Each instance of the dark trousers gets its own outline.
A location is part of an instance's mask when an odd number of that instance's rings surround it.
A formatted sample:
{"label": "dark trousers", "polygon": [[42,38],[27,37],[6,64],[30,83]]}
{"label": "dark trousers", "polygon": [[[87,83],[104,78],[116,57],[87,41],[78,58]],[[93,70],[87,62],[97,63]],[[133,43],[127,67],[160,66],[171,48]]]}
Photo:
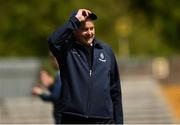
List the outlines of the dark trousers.
{"label": "dark trousers", "polygon": [[54,123],[56,124],[60,124],[61,122],[62,116],[63,115],[59,112],[54,111],[53,113]]}
{"label": "dark trousers", "polygon": [[106,119],[92,118],[88,118],[72,115],[62,114],[64,115],[62,115],[61,124],[114,124],[114,120],[112,119]]}

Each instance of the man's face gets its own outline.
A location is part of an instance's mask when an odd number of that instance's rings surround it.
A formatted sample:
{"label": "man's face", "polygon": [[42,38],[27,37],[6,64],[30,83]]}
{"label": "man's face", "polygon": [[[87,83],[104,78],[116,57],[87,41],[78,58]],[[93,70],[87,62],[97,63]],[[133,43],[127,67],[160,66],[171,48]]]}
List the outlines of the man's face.
{"label": "man's face", "polygon": [[95,29],[93,21],[89,19],[86,20],[86,21],[82,23],[80,27],[75,33],[75,35],[78,40],[84,44],[91,45],[92,42],[95,36]]}

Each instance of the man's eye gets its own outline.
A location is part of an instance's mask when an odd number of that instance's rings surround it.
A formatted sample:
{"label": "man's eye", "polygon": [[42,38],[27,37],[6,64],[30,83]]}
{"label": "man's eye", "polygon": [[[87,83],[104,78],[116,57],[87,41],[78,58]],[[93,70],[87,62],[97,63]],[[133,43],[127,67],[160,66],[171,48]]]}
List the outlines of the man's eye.
{"label": "man's eye", "polygon": [[82,31],[87,31],[89,29],[83,28]]}

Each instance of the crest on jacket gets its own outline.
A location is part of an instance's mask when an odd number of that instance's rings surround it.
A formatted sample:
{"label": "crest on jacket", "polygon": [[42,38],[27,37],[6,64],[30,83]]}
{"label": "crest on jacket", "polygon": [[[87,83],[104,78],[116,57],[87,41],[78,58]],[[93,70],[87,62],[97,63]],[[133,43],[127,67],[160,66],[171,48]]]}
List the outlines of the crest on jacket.
{"label": "crest on jacket", "polygon": [[99,61],[106,62],[106,61],[105,57],[103,53],[100,53],[99,57]]}

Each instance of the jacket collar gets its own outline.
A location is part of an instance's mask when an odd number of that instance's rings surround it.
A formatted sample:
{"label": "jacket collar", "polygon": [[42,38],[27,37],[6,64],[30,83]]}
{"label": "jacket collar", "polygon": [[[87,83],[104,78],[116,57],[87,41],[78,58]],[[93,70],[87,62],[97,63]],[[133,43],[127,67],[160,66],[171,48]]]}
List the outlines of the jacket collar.
{"label": "jacket collar", "polygon": [[95,38],[94,38],[93,42],[93,46],[96,48],[102,49],[103,47],[101,43]]}

